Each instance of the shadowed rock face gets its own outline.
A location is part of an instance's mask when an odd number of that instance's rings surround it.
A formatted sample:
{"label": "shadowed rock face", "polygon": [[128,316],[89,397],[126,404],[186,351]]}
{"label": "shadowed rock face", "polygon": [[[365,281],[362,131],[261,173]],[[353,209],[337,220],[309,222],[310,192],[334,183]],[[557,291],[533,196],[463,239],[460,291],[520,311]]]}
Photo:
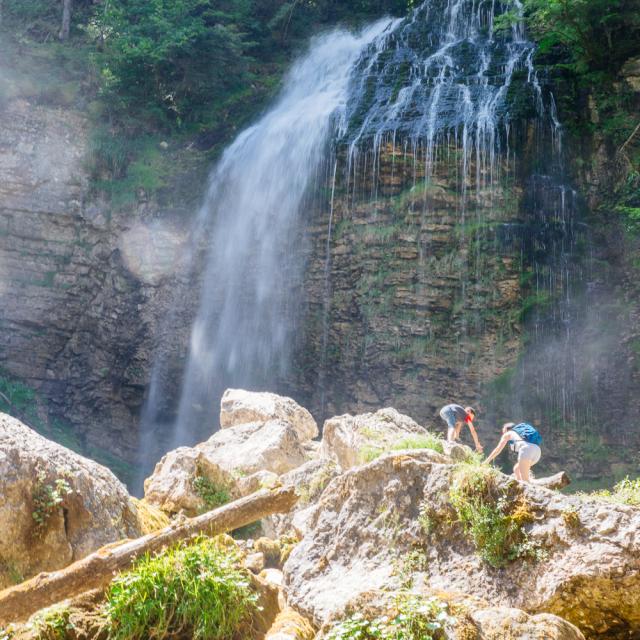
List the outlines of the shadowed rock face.
{"label": "shadowed rock face", "polygon": [[108,469],[88,459],[82,457],[40,436],[14,418],[0,413],[0,589],[40,571],[59,569],[107,544],[123,538],[140,536],[135,509],[125,488]]}
{"label": "shadowed rock face", "polygon": [[[158,332],[171,302],[172,276],[185,231],[158,217],[158,208],[149,203],[132,204],[130,210],[122,213],[90,196],[87,166],[90,131],[86,119],[77,111],[32,104],[23,100],[11,100],[0,111],[0,348],[3,371],[38,391],[52,415],[72,424],[86,449],[102,449],[132,461],[137,447],[137,422],[152,355],[151,335]],[[189,302],[184,296],[168,348],[178,358],[187,339],[182,325],[188,326]]]}
{"label": "shadowed rock face", "polygon": [[[431,451],[392,453],[365,466],[354,468],[332,481],[322,495],[308,524],[308,533],[290,557],[284,568],[289,602],[321,624],[357,594],[372,588],[399,589],[398,562],[415,548],[424,549],[425,563],[414,577],[430,588],[463,593],[486,598],[496,605],[557,614],[578,626],[587,637],[629,638],[640,632],[640,550],[639,545],[640,509],[572,497],[530,485],[519,485],[522,497],[533,510],[535,520],[527,526],[529,539],[546,553],[546,560],[515,560],[502,569],[492,569],[479,558],[458,524],[448,496],[454,466],[435,461]],[[424,500],[437,527],[430,535],[424,533],[418,521],[420,507]],[[512,482],[502,475],[501,487]]]}

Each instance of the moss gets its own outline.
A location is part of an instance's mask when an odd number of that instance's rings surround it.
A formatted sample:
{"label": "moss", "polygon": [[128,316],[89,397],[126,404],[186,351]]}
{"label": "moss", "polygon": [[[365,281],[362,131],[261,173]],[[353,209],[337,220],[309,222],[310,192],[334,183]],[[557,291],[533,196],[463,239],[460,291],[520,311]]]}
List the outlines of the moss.
{"label": "moss", "polygon": [[131,498],[132,501],[136,508],[138,526],[141,532],[145,535],[161,529],[169,525],[170,521],[169,517],[159,508],[151,504],[144,499]]}
{"label": "moss", "polygon": [[39,640],[65,640],[74,637],[74,626],[70,619],[71,609],[65,605],[55,605],[37,614],[33,620],[33,626],[35,637]]}
{"label": "moss", "polygon": [[574,509],[567,509],[562,514],[562,518],[566,528],[570,531],[574,532],[579,530],[582,526],[578,512]]}

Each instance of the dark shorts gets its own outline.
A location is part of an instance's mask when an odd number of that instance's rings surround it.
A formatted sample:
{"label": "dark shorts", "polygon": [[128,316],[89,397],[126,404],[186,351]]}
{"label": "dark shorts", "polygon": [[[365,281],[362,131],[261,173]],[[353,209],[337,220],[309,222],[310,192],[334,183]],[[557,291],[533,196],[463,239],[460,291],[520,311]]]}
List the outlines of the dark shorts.
{"label": "dark shorts", "polygon": [[457,419],[454,411],[448,407],[444,407],[440,412],[440,416],[447,424],[449,428],[455,428],[456,422],[461,421]]}

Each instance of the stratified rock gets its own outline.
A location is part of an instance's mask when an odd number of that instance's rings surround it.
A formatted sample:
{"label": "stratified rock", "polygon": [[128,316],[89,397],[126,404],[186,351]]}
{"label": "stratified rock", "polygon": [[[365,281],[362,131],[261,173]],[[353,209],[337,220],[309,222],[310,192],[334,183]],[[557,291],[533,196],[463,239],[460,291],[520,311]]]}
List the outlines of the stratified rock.
{"label": "stratified rock", "polygon": [[318,434],[318,427],[311,414],[292,399],[267,392],[253,392],[240,389],[229,389],[224,392],[221,402],[220,424],[223,429],[243,424],[257,422],[266,422],[272,420],[279,420],[290,424],[298,434],[299,439],[303,442],[315,438]]}
{"label": "stratified rock", "polygon": [[34,575],[38,572],[60,569],[105,545],[120,539],[139,535],[135,509],[125,488],[108,469],[44,438],[17,420],[5,414],[0,414],[0,588]]}
{"label": "stratified rock", "polygon": [[171,514],[182,512],[188,515],[192,516],[206,509],[207,505],[197,487],[196,478],[203,478],[215,486],[228,492],[231,497],[237,493],[234,477],[219,465],[209,460],[201,450],[185,447],[181,447],[166,454],[156,466],[151,477],[145,481],[145,499],[151,504],[158,506],[165,512]]}
{"label": "stratified rock", "polygon": [[[520,608],[530,613],[554,613],[574,623],[588,637],[628,638],[640,634],[640,508],[565,495],[530,484],[518,483],[500,474],[496,477],[499,489],[522,500],[530,511],[526,528],[529,547],[538,549],[537,557],[519,558],[497,571],[482,560],[464,532],[448,497],[455,466],[438,462],[438,455],[428,450],[388,453],[370,464],[352,469],[332,481],[322,493],[303,540],[294,548],[284,568],[289,603],[320,624],[357,594],[369,589],[398,589],[404,579],[400,574],[408,571],[413,581],[427,583],[431,588],[465,593],[481,597],[491,594],[492,605]],[[422,556],[411,567],[410,554],[416,551]]]}
{"label": "stratified rock", "polygon": [[347,469],[367,461],[368,456],[378,454],[385,451],[411,437],[428,437],[428,432],[409,417],[392,408],[385,408],[373,413],[367,413],[355,416],[345,415],[334,417],[325,421],[323,431],[323,437],[321,449],[321,455],[336,461],[342,469]]}

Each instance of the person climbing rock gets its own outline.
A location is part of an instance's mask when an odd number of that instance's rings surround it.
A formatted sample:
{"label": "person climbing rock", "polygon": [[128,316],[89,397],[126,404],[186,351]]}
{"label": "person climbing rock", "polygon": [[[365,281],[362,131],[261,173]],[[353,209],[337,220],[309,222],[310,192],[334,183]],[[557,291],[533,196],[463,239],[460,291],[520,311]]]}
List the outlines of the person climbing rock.
{"label": "person climbing rock", "polygon": [[479,441],[473,422],[476,414],[474,408],[469,406],[465,408],[457,404],[450,404],[443,407],[440,411],[440,416],[448,425],[447,438],[448,442],[455,442],[459,437],[463,424],[467,424],[475,444],[476,451],[482,452],[483,448]]}
{"label": "person climbing rock", "polygon": [[498,444],[485,460],[488,464],[499,455],[508,442],[511,449],[517,453],[518,459],[513,469],[516,479],[527,482],[530,482],[530,469],[541,459],[541,450],[540,446],[542,439],[537,430],[531,425],[527,423],[521,423],[517,424],[510,422],[503,425],[502,432],[502,436]]}

